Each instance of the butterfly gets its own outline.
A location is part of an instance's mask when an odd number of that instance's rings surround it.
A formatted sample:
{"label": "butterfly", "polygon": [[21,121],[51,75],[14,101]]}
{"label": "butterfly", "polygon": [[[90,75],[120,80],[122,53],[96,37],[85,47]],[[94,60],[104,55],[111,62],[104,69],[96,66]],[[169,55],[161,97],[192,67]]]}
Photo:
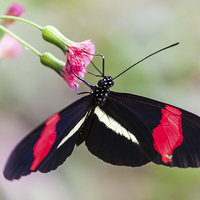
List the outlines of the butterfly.
{"label": "butterfly", "polygon": [[10,180],[19,178],[36,171],[44,173],[54,170],[66,160],[71,154],[75,146],[85,143],[89,151],[95,156],[108,163],[115,165],[121,165],[134,167],[144,165],[150,162],[171,167],[178,167],[183,168],[200,166],[200,117],[177,107],[144,97],[131,94],[114,92],[110,90],[114,83],[115,79],[140,62],[149,57],[165,49],[169,48],[178,44],[176,43],[151,54],[130,67],[114,78],[104,75],[104,63],[103,66],[103,72],[100,79],[96,85],[91,85],[85,80],[77,76],[82,81],[91,88],[89,94],[81,98],[49,118],[43,123],[27,135],[13,150],[7,162],[3,173],[6,179]]}

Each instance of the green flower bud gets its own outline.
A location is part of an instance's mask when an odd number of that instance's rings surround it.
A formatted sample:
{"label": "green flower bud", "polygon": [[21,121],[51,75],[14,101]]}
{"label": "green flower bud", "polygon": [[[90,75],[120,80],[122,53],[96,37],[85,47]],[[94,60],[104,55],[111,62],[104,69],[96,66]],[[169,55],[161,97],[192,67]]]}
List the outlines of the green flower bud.
{"label": "green flower bud", "polygon": [[64,67],[65,67],[65,63],[62,61],[58,59],[50,53],[48,52],[45,53],[40,56],[40,62],[44,65],[52,69],[58,73],[58,74],[62,76],[62,72]]}
{"label": "green flower bud", "polygon": [[42,35],[43,39],[57,46],[58,47],[65,53],[68,51],[68,47],[70,43],[74,43],[72,41],[68,39],[58,31],[55,27],[49,25],[45,27],[42,31]]}

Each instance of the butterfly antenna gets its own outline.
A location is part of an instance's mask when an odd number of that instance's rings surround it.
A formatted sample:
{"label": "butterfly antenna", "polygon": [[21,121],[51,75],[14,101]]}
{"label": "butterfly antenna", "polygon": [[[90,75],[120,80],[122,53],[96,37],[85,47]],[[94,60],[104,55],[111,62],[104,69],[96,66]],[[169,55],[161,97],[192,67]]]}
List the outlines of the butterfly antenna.
{"label": "butterfly antenna", "polygon": [[163,48],[147,56],[141,60],[137,62],[125,70],[115,77],[114,76],[113,80],[120,76],[133,67],[141,62],[154,55],[162,51],[177,45],[180,43],[178,42],[176,43],[171,45]]}

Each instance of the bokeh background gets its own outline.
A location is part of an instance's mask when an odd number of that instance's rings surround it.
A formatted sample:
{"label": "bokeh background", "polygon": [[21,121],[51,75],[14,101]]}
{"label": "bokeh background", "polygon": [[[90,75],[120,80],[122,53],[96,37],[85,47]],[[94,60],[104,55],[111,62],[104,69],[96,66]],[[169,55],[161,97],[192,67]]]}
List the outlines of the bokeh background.
{"label": "bokeh background", "polygon": [[[23,5],[26,11],[23,17],[44,26],[49,24],[56,26],[67,38],[78,42],[87,39],[92,39],[96,46],[96,53],[104,53],[106,65],[106,75],[115,76],[140,59],[157,50],[176,42],[181,43],[177,46],[158,54],[135,67],[116,80],[112,90],[133,93],[169,103],[200,115],[200,0],[194,0],[125,0],[121,1],[107,0],[96,1],[92,0],[15,0],[19,4]],[[8,181],[0,174],[0,200],[7,200],[102,200],[130,200],[134,199],[141,200],[200,200],[200,169],[187,169],[169,168],[152,164],[137,168],[118,167],[105,163],[89,153],[84,144],[74,150],[72,156],[67,159],[65,163],[56,170],[48,174],[34,173],[17,181]],[[6,161],[13,147],[31,130],[47,118],[79,98],[75,91],[71,90],[63,80],[53,71],[41,65],[37,56],[30,51],[24,49],[22,57],[4,60],[0,64],[0,171],[2,172]],[[42,40],[40,31],[21,22],[17,22],[10,29],[42,52],[49,51],[65,62],[65,57],[59,49],[47,43]],[[0,13],[3,14],[12,0],[0,0]],[[97,79],[88,74],[86,78],[90,83],[95,84]],[[93,61],[101,68],[101,61],[98,57]],[[87,90],[86,86],[81,86],[79,90]]]}

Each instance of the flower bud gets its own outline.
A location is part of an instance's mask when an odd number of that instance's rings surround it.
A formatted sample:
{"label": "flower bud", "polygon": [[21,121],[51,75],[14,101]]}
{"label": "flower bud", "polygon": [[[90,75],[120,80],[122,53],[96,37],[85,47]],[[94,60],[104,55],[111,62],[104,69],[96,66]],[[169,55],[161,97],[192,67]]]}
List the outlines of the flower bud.
{"label": "flower bud", "polygon": [[62,72],[65,65],[66,64],[62,61],[58,59],[50,53],[49,52],[45,52],[47,53],[42,54],[40,58],[40,62],[44,65],[52,69],[58,73],[58,74],[62,76]]}
{"label": "flower bud", "polygon": [[[24,12],[24,8],[20,5],[16,3],[12,3],[8,8],[7,13],[6,11],[6,15],[14,16],[17,17],[21,16]],[[4,19],[2,23],[4,26],[7,26],[13,23],[15,20],[11,19]]]}
{"label": "flower bud", "polygon": [[43,39],[55,45],[61,49],[65,54],[68,50],[67,46],[70,45],[68,44],[73,42],[68,39],[58,31],[55,27],[49,25],[45,27],[42,31],[42,35]]}

